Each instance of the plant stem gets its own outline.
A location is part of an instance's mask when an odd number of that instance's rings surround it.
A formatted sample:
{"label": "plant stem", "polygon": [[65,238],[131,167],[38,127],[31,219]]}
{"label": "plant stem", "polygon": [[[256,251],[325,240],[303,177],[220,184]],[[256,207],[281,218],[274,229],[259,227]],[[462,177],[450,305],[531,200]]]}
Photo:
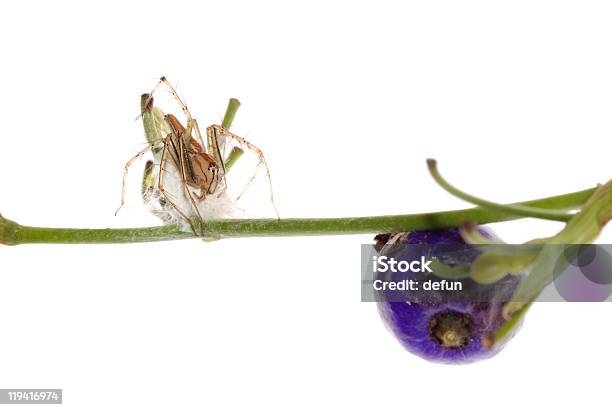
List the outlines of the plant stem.
{"label": "plant stem", "polygon": [[[201,235],[182,231],[178,225],[119,229],[82,229],[31,227],[21,225],[0,216],[0,244],[13,245],[31,243],[55,243],[66,244],[89,243],[127,243],[161,241],[193,238],[198,236],[217,239],[240,237],[289,236],[361,234],[405,231],[456,227],[467,220],[480,224],[518,219],[518,216],[483,208],[472,208],[459,210],[417,214],[382,216],[337,218],[275,219],[216,220],[200,223]],[[595,190],[595,188],[521,203],[522,205],[544,209],[568,210],[580,207]]]}
{"label": "plant stem", "polygon": [[224,162],[225,172],[228,173],[228,172],[233,166],[236,162],[244,153],[244,151],[239,147],[233,147],[232,151],[230,153],[227,157]]}
{"label": "plant stem", "polygon": [[437,162],[433,159],[427,159],[428,168],[433,179],[444,189],[451,194],[472,204],[495,211],[512,214],[522,217],[531,217],[566,222],[572,218],[572,215],[563,211],[555,210],[548,210],[535,208],[524,204],[516,204],[506,205],[493,202],[482,199],[469,194],[462,191],[457,188],[444,179],[437,168]]}
{"label": "plant stem", "polygon": [[[230,129],[232,125],[238,110],[240,108],[241,104],[239,100],[235,98],[230,98],[225,112],[221,123],[222,127],[228,130]],[[222,136],[219,141],[217,141],[219,152],[223,152],[226,141],[226,137]],[[230,166],[231,169],[233,162]]]}
{"label": "plant stem", "polygon": [[233,122],[236,114],[241,104],[238,99],[234,98],[230,98],[222,121],[222,126],[227,129],[230,129]]}
{"label": "plant stem", "polygon": [[161,140],[162,136],[155,124],[155,121],[151,111],[152,106],[153,102],[152,96],[148,94],[141,94],[140,106],[142,119],[146,138],[149,144],[157,144]]}

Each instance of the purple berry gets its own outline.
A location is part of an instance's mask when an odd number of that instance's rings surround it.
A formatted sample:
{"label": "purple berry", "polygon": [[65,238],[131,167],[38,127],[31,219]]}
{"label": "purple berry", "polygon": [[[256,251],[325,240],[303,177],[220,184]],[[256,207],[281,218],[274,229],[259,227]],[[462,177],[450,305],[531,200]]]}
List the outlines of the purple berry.
{"label": "purple berry", "polygon": [[[468,277],[460,279],[463,286],[460,298],[448,298],[448,293],[432,291],[422,291],[411,295],[408,301],[398,301],[384,297],[378,304],[379,311],[384,322],[407,350],[427,360],[444,363],[467,363],[491,357],[499,352],[520,326],[516,326],[513,332],[500,343],[492,345],[491,338],[495,332],[505,321],[502,315],[502,307],[510,298],[517,286],[520,279],[517,275],[508,275],[493,284],[483,285],[475,282]],[[439,230],[417,231],[396,235],[383,234],[376,237],[376,247],[381,257],[392,255],[398,260],[411,260],[420,257],[423,247],[401,246],[405,245],[431,245],[436,258],[448,265],[458,264],[469,265],[480,254],[475,248],[465,243],[461,237],[457,228]],[[418,280],[424,279],[423,274],[409,272],[409,277]],[[457,245],[458,251],[448,252],[444,245]],[[489,237],[493,236],[491,232],[479,227],[480,233]],[[392,237],[394,244],[387,243]]]}

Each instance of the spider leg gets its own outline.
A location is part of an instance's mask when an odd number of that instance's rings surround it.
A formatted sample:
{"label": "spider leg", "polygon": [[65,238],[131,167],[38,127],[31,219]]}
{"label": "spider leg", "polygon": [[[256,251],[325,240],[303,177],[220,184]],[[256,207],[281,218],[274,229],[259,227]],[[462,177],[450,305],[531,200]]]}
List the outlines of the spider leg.
{"label": "spider leg", "polygon": [[124,166],[124,171],[122,179],[121,200],[119,206],[115,212],[115,217],[123,206],[125,202],[125,190],[126,180],[128,173],[129,169],[134,162],[139,159],[147,152],[152,149],[153,145],[149,144],[148,146],[139,152],[130,159]]}
{"label": "spider leg", "polygon": [[[188,222],[193,232],[198,235],[198,233],[189,216],[171,199],[171,195],[165,190],[164,185],[165,164],[168,160],[168,154],[171,148],[174,152],[174,155],[170,155],[176,169],[180,173],[180,177],[182,182],[182,188],[185,195],[191,203],[194,212],[200,221],[204,220],[201,215],[195,199],[196,194],[192,193],[186,182],[187,174],[186,164],[189,160],[187,155],[181,138],[176,139],[169,135],[164,141],[164,150],[160,162],[160,168],[158,184],[158,190],[183,219]],[[176,147],[175,142],[178,142],[178,147]]]}
{"label": "spider leg", "polygon": [[164,176],[165,170],[164,166],[167,160],[168,151],[168,147],[169,143],[167,137],[164,141],[164,147],[161,158],[160,163],[160,167],[158,183],[158,189],[161,194],[166,200],[178,213],[184,220],[189,222],[193,230],[193,226],[191,224],[190,219],[174,202],[170,197],[170,194],[165,191],[163,180],[164,182]]}
{"label": "spider leg", "polygon": [[184,100],[179,96],[176,90],[172,85],[165,77],[161,77],[159,83],[155,88],[159,87],[162,83],[168,88],[170,92],[176,100],[185,116],[190,124],[193,123],[193,119]]}
{"label": "spider leg", "polygon": [[245,185],[242,190],[236,198],[236,201],[239,201],[242,196],[247,190],[249,186],[255,178],[262,164],[260,161],[255,168],[253,173]]}
{"label": "spider leg", "polygon": [[[190,201],[192,205],[193,209],[199,220],[204,221],[199,211],[198,205],[194,199],[194,195],[200,201],[204,198],[204,193],[202,193],[202,198],[198,197],[194,192],[193,194],[187,183],[187,178],[193,179],[194,173],[193,168],[193,164],[189,156],[187,147],[185,145],[182,135],[180,139],[178,137],[180,158],[181,168],[180,166],[182,182],[183,189]],[[197,233],[194,229],[194,233],[198,234]]]}
{"label": "spider leg", "polygon": [[[191,115],[186,104],[182,98],[178,94],[176,90],[168,80],[163,75],[159,80],[155,87],[150,92],[147,100],[145,101],[144,106],[147,107],[153,99],[153,95],[162,84],[166,86],[170,92],[177,102],[186,118],[187,118],[188,126],[193,124],[194,120]],[[199,136],[200,141],[198,142],[202,143],[201,136]]]}
{"label": "spider leg", "polygon": [[144,113],[144,112],[152,106],[154,92],[157,90],[162,83],[163,80],[165,80],[165,77],[161,77],[160,79],[154,88],[147,95],[146,99],[142,104],[143,109],[141,113],[137,118],[136,116],[136,120],[140,118]]}
{"label": "spider leg", "polygon": [[236,135],[219,125],[212,125],[207,128],[207,134],[214,133],[217,135],[221,134],[225,137],[233,140],[243,147],[253,152],[257,155],[259,162],[255,170],[254,174],[249,180],[240,195],[235,199],[238,200],[247,189],[250,184],[254,179],[258,171],[260,166],[263,166],[265,170],[269,185],[270,193],[270,200],[278,219],[280,219],[279,213],[274,200],[274,196],[271,176],[269,168],[262,150],[242,137]]}
{"label": "spider leg", "polygon": [[196,119],[192,119],[193,130],[194,130],[197,140],[197,141],[201,146],[204,150],[206,153],[206,144],[204,144],[204,142],[198,123]]}
{"label": "spider leg", "polygon": [[[219,195],[223,193],[227,187],[227,183],[225,173],[225,164],[221,153],[219,149],[219,132],[217,128],[211,127],[207,127],[206,131],[209,151],[211,151],[212,156],[215,161],[219,167],[219,169],[223,183],[223,188]],[[223,143],[224,147],[228,144],[224,144]]]}

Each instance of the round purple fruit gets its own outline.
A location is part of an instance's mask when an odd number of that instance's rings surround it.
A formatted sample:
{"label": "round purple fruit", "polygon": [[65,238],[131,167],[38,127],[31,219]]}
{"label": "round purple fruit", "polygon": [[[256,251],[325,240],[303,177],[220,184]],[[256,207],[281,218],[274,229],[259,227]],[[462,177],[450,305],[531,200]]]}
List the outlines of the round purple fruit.
{"label": "round purple fruit", "polygon": [[[457,228],[439,230],[415,231],[407,233],[378,235],[375,239],[380,258],[408,261],[422,259],[426,253],[428,260],[436,260],[439,264],[430,271],[410,271],[399,274],[393,273],[376,274],[378,279],[411,280],[415,283],[415,287],[402,293],[383,291],[378,294],[378,308],[384,322],[407,350],[427,360],[444,363],[467,363],[491,357],[499,352],[520,327],[520,323],[501,341],[492,342],[494,333],[505,323],[502,308],[515,291],[520,279],[518,275],[507,275],[494,283],[485,285],[476,282],[467,275],[454,276],[453,280],[448,280],[448,272],[443,273],[442,267],[455,272],[462,269],[469,272],[469,266],[480,253],[476,248],[465,243]],[[479,227],[479,233],[492,239],[491,232]],[[446,286],[449,282],[460,284],[453,289]],[[432,282],[439,284],[431,286]]]}

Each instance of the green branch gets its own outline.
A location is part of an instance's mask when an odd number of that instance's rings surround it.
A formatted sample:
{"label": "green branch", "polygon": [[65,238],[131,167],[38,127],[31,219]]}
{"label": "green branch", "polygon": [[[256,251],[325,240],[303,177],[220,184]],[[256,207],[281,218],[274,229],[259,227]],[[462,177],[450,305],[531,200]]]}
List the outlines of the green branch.
{"label": "green branch", "polygon": [[[53,228],[23,226],[0,216],[0,244],[12,245],[32,243],[59,243],[63,244],[96,243],[126,243],[163,241],[194,238],[199,236],[209,238],[228,238],[264,236],[289,236],[361,234],[457,227],[467,220],[480,224],[512,220],[520,217],[482,207],[459,210],[417,214],[382,216],[314,219],[262,219],[216,220],[199,224],[200,235],[182,231],[178,225],[120,229],[87,229]],[[595,188],[521,203],[520,205],[544,209],[569,210],[578,208],[583,205],[595,190]]]}
{"label": "green branch", "polygon": [[516,204],[506,205],[493,202],[476,197],[460,190],[445,180],[439,172],[436,160],[428,158],[427,162],[428,168],[433,179],[444,189],[451,194],[472,204],[491,210],[511,214],[522,217],[531,217],[566,222],[572,218],[572,215],[555,209],[551,210],[541,209],[523,204]]}
{"label": "green branch", "polygon": [[241,104],[239,100],[235,98],[230,98],[222,121],[222,126],[227,129],[230,129],[232,125],[235,118],[237,112]]}

